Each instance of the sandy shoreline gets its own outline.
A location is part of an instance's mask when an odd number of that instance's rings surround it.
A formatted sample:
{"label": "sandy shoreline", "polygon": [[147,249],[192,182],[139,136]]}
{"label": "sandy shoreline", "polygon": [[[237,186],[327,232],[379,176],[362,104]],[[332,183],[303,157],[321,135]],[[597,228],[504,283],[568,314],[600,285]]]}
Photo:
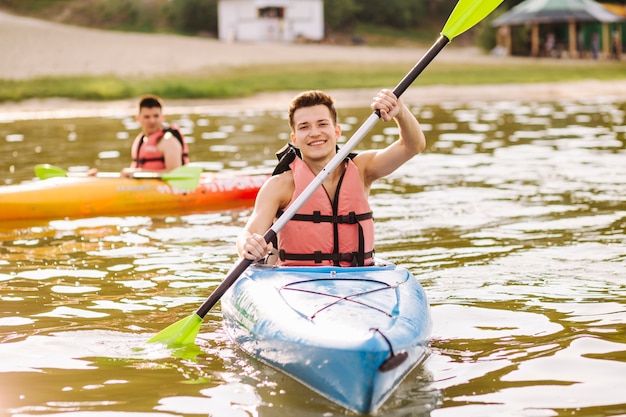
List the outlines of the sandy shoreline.
{"label": "sandy shoreline", "polygon": [[[122,33],[63,25],[0,12],[0,48],[3,52],[3,58],[0,62],[0,79],[27,79],[40,76],[81,75],[104,75],[109,74],[125,76],[197,73],[208,68],[284,62],[306,62],[312,59],[339,62],[373,62],[382,60],[407,66],[423,55],[424,50],[409,48],[371,48],[366,46],[304,45],[271,43],[255,44],[229,44],[214,39],[155,34]],[[521,84],[471,86],[422,86],[409,88],[403,96],[406,102],[415,105],[453,101],[457,102],[507,100],[526,100],[549,101],[565,99],[626,98],[626,75],[624,80],[603,82],[595,80],[563,83]],[[97,102],[60,99],[34,99],[13,103],[0,103],[0,120],[32,118],[83,117],[135,112],[136,99],[105,102]],[[284,110],[296,91],[276,93],[264,93],[245,98],[210,100],[167,100],[167,113],[252,109],[257,110]],[[335,98],[339,107],[367,107],[377,90],[335,90],[329,91]],[[495,62],[503,58],[484,55],[474,48],[450,47],[436,59],[459,62]],[[182,59],[163,60],[163,56],[174,56]],[[520,58],[505,58],[512,61]]]}

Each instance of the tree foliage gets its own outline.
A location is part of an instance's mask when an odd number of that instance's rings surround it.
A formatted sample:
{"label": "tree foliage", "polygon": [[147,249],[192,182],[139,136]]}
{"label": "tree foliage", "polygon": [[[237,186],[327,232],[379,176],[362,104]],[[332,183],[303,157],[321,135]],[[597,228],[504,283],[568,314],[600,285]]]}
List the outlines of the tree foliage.
{"label": "tree foliage", "polygon": [[400,0],[387,0],[383,1],[373,0],[362,0],[362,6],[358,16],[359,20],[367,22],[374,25],[390,26],[399,29],[405,29],[413,27],[419,24],[423,16],[424,2]]}
{"label": "tree foliage", "polygon": [[346,31],[355,25],[358,13],[361,8],[360,3],[356,0],[324,0],[324,17],[327,30],[340,31]]}
{"label": "tree foliage", "polygon": [[192,34],[203,33],[217,34],[218,23],[217,14],[217,0],[172,0],[169,7],[173,25],[179,31]]}
{"label": "tree foliage", "polygon": [[358,24],[362,24],[389,27],[401,30],[412,29],[422,26],[429,26],[434,22],[441,23],[445,20],[456,4],[456,0],[423,0],[419,1],[395,0],[324,0],[325,21],[328,29],[334,31],[348,31]]}

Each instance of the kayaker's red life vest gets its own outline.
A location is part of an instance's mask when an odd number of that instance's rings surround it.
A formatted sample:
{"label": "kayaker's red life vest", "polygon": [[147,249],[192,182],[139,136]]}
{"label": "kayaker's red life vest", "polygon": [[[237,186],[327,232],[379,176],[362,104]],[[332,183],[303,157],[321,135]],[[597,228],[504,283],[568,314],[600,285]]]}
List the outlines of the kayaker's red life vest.
{"label": "kayaker's red life vest", "polygon": [[158,150],[157,146],[160,140],[169,132],[181,143],[183,152],[182,155],[182,165],[189,163],[188,146],[181,132],[173,125],[146,136],[140,133],[136,138],[132,146],[131,154],[133,160],[136,164],[136,168],[148,170],[161,170],[165,169],[165,164],[164,155]]}
{"label": "kayaker's red life vest", "polygon": [[[278,233],[278,248],[279,256],[278,265],[309,265],[360,266],[373,264],[374,246],[374,226],[373,215],[357,167],[351,159],[347,159],[346,168],[340,179],[333,201],[323,188],[319,186],[293,217]],[[298,197],[315,177],[312,171],[298,156],[289,165],[294,178],[295,188],[290,204]]]}

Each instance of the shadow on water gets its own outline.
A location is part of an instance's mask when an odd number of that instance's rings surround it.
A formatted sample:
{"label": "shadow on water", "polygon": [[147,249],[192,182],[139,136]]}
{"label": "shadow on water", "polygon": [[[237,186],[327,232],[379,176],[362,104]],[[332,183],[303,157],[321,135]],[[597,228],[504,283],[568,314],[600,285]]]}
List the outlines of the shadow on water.
{"label": "shadow on water", "polygon": [[[411,270],[423,283],[432,307],[434,326],[431,356],[404,381],[378,414],[386,416],[603,416],[626,414],[621,385],[626,369],[624,262],[626,258],[625,102],[599,99],[580,102],[497,102],[447,103],[413,108],[428,137],[428,150],[373,187],[371,199],[376,218],[377,254]],[[206,316],[195,349],[174,352],[144,343],[150,336],[194,311],[235,264],[234,241],[250,213],[250,206],[225,210],[171,215],[69,219],[0,225],[0,412],[12,416],[59,415],[103,416],[113,412],[142,416],[206,415],[217,416],[323,416],[352,415],[278,372],[242,354],[222,331],[220,304]],[[38,120],[4,120],[0,125],[1,184],[13,184],[33,179],[33,165],[47,162],[78,171],[92,166],[115,172],[130,163],[128,149],[138,129],[130,114],[104,117]],[[183,114],[170,117],[184,128],[195,161],[205,161],[209,170],[235,170],[273,166],[275,153],[289,137],[283,113],[244,112]],[[380,122],[360,147],[382,148],[397,138],[397,130]],[[342,110],[340,117],[346,137],[370,114],[365,110]]]}

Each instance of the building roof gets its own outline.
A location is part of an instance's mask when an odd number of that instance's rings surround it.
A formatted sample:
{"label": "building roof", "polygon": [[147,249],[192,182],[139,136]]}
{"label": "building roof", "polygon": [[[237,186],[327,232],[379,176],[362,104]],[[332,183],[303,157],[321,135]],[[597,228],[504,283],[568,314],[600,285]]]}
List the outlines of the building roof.
{"label": "building roof", "polygon": [[621,5],[623,4],[603,3],[598,3],[600,4],[605,8],[611,12],[618,15],[623,17],[626,18],[626,4]]}
{"label": "building roof", "polygon": [[622,17],[608,10],[598,3],[592,0],[526,0],[511,9],[494,20],[492,25],[496,26],[509,25],[516,25],[528,23],[555,23],[568,22],[572,20],[576,21],[599,22],[615,22],[624,20]]}

